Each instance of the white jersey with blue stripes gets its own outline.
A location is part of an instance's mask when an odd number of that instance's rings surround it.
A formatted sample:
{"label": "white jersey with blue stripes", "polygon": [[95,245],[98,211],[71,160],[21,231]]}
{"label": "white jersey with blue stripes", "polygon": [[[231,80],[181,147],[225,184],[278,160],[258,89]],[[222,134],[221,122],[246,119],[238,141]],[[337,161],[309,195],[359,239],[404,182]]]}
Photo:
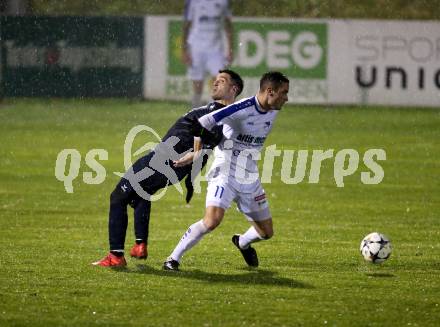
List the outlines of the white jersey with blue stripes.
{"label": "white jersey with blue stripes", "polygon": [[224,136],[222,140],[215,150],[215,158],[210,170],[209,176],[214,170],[226,173],[230,176],[235,176],[237,181],[241,183],[249,183],[247,177],[251,175],[255,176],[258,172],[257,162],[260,158],[260,154],[265,140],[272,129],[273,124],[278,112],[277,110],[266,111],[262,111],[256,96],[247,98],[216,111],[203,116],[199,120],[200,124],[205,128],[209,130],[218,125],[223,125],[223,132]]}
{"label": "white jersey with blue stripes", "polygon": [[188,43],[193,47],[199,49],[203,49],[215,51],[222,51],[223,47],[223,29],[225,17],[231,18],[231,13],[228,0],[186,0],[185,4],[184,19],[186,21],[190,21],[192,25],[188,39]]}

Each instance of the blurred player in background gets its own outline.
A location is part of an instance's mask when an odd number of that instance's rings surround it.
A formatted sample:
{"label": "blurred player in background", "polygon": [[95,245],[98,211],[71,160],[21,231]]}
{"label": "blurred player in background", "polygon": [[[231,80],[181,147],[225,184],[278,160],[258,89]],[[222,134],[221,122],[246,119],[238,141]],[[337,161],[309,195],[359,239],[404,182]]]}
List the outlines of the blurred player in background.
{"label": "blurred player in background", "polygon": [[[231,19],[231,13],[228,0],[186,0],[185,5],[183,35],[183,50],[182,57],[183,61],[188,67],[188,74],[193,84],[192,108],[198,107],[202,104],[201,99],[203,91],[204,81],[207,74],[213,79],[219,70],[223,69],[231,63],[233,59],[232,44],[233,35]],[[225,32],[227,43],[227,52],[225,52],[224,44],[223,31]]]}
{"label": "blurred player in background", "polygon": [[215,149],[215,158],[208,174],[208,183],[205,214],[203,218],[190,226],[163,265],[164,270],[179,270],[179,266],[182,256],[201,240],[208,233],[216,228],[221,222],[226,211],[234,200],[238,208],[252,225],[243,235],[233,235],[232,241],[241,253],[248,265],[254,267],[258,266],[258,258],[255,249],[251,247],[251,243],[271,238],[273,234],[272,219],[265,193],[258,176],[258,169],[256,160],[260,155],[265,140],[271,131],[275,119],[279,111],[288,99],[289,81],[284,75],[278,72],[268,72],[262,76],[258,93],[254,96],[237,102],[219,110],[205,115],[199,119],[199,123],[207,130],[223,125],[224,138]]}
{"label": "blurred player in background", "polygon": [[[184,115],[171,127],[158,146],[152,151],[143,157],[137,160],[128,172],[139,174],[143,171],[147,171],[151,174],[138,183],[144,192],[151,196],[161,189],[178,182],[186,177],[185,184],[189,192],[186,199],[188,203],[192,195],[192,164],[177,167],[171,159],[171,154],[166,152],[173,152],[179,154],[188,153],[177,161],[181,162],[192,163],[194,152],[189,152],[196,143],[193,139],[200,139],[197,150],[214,148],[223,138],[222,128],[206,130],[199,124],[198,119],[204,115],[217,110],[234,102],[237,96],[243,91],[243,81],[238,74],[230,70],[220,70],[214,82],[211,94],[214,102],[202,107],[194,109]],[[110,197],[109,227],[109,235],[110,251],[106,257],[92,264],[100,266],[111,267],[126,266],[126,261],[124,255],[125,240],[128,221],[127,208],[129,204],[134,210],[134,225],[136,241],[130,252],[131,256],[138,259],[146,259],[148,255],[147,249],[151,206],[151,201],[138,194],[136,190],[137,185],[132,185],[126,173],[116,186]],[[178,142],[171,148],[167,149],[167,141],[177,138]],[[204,158],[203,164],[206,164],[206,158]]]}

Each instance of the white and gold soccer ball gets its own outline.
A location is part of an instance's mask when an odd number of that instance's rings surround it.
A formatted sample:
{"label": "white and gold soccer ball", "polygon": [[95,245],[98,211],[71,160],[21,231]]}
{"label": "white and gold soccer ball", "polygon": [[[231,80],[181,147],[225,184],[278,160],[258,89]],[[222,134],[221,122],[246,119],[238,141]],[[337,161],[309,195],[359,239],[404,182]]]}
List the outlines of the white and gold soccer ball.
{"label": "white and gold soccer ball", "polygon": [[367,235],[361,242],[360,247],[360,251],[365,260],[374,263],[382,263],[390,257],[392,250],[392,246],[390,241],[388,237],[378,232],[374,232]]}

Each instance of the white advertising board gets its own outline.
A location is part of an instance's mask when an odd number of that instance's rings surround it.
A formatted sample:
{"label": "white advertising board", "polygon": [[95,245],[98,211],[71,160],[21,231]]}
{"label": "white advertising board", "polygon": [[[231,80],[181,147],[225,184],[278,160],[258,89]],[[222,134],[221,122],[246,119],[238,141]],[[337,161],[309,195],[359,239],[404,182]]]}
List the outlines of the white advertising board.
{"label": "white advertising board", "polygon": [[[231,68],[240,73],[245,81],[243,96],[250,96],[257,91],[259,77],[267,70],[277,70],[286,74],[291,80],[290,103],[323,104],[361,104],[440,107],[440,23],[436,22],[373,21],[359,20],[325,20],[234,18],[234,61]],[[145,62],[144,97],[160,99],[189,100],[192,92],[191,83],[186,76],[186,68],[180,59],[182,40],[182,17],[170,16],[147,16],[145,20]],[[209,100],[209,85],[205,88],[204,99]]]}
{"label": "white advertising board", "polygon": [[[242,96],[250,96],[256,93],[261,75],[268,70],[277,70],[286,74],[292,80],[291,91],[293,101],[297,103],[326,103],[328,98],[327,83],[327,25],[326,21],[300,20],[276,20],[234,19],[234,61],[230,69],[236,70],[243,77],[245,84]],[[186,75],[186,68],[181,59],[182,35],[182,21],[180,17],[154,17],[148,16],[146,20],[145,31],[146,38],[145,49],[145,73],[144,96],[148,98],[183,100],[189,100],[192,92],[191,84]],[[204,98],[209,100],[209,86],[206,84]]]}
{"label": "white advertising board", "polygon": [[341,20],[330,22],[329,49],[329,103],[371,104],[380,105],[420,106],[429,106],[440,107],[440,22],[418,22]]}

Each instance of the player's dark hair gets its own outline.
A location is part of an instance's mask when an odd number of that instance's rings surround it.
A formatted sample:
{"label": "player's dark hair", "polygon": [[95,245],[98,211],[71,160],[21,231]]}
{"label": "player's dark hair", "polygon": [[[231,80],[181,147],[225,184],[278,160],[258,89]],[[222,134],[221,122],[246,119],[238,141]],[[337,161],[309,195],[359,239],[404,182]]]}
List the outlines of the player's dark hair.
{"label": "player's dark hair", "polygon": [[224,73],[228,74],[231,78],[231,80],[236,87],[237,87],[236,96],[235,94],[236,98],[242,92],[243,88],[243,81],[240,75],[237,73],[233,71],[228,69],[223,69],[225,70],[220,70],[219,73]]}
{"label": "player's dark hair", "polygon": [[272,86],[274,90],[278,90],[279,87],[284,83],[289,83],[289,79],[283,74],[279,72],[273,71],[265,73],[261,78],[260,81],[260,89],[261,91],[266,89],[267,87]]}

